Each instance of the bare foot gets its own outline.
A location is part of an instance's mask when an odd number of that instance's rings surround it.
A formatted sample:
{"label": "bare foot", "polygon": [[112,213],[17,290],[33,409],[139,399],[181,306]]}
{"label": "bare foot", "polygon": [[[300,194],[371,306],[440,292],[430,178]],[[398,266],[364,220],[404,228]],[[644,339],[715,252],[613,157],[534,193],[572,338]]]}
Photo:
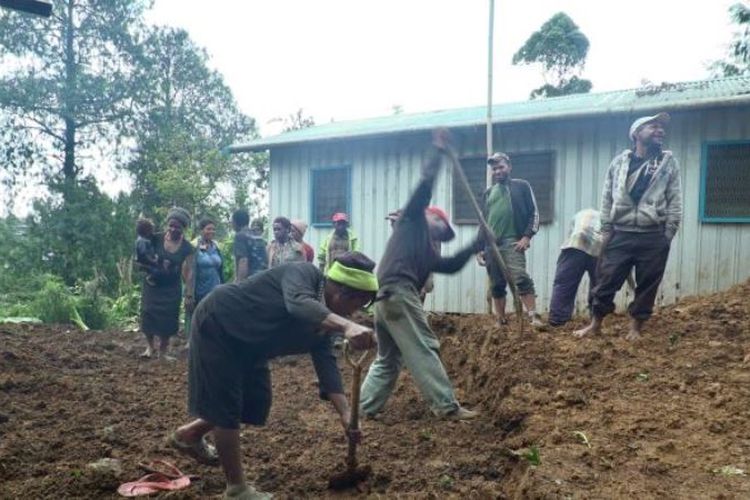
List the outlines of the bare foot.
{"label": "bare foot", "polygon": [[629,331],[625,338],[629,341],[635,341],[640,339],[643,327],[645,320],[631,319]]}
{"label": "bare foot", "polygon": [[744,358],[743,363],[750,363],[750,353],[748,353]]}
{"label": "bare foot", "polygon": [[541,329],[545,328],[545,325],[541,317],[538,313],[532,313],[529,318],[530,324],[533,328],[538,330]]}
{"label": "bare foot", "polygon": [[625,339],[629,341],[635,341],[640,339],[641,338],[641,334],[637,331],[631,329],[626,336]]}
{"label": "bare foot", "polygon": [[597,335],[601,334],[601,319],[594,318],[590,324],[586,327],[573,332],[573,336],[580,338],[590,335]]}
{"label": "bare foot", "polygon": [[600,330],[592,325],[588,325],[587,327],[577,330],[573,332],[573,336],[580,338],[590,335],[596,335],[600,334]]}

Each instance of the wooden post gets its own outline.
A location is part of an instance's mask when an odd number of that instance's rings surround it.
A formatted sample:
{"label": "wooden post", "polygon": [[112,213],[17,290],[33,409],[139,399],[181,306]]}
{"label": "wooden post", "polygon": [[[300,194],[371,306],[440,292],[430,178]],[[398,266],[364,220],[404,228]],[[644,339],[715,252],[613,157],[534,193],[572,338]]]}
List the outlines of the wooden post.
{"label": "wooden post", "polygon": [[[494,0],[489,0],[489,16],[488,39],[488,66],[487,89],[486,131],[486,152],[488,157],[493,154],[493,128],[492,121],[493,89],[493,64],[494,42]],[[486,294],[486,306],[488,315],[493,313],[493,303],[492,299],[489,279],[487,279]],[[486,171],[485,180],[486,187],[489,184],[489,173]]]}

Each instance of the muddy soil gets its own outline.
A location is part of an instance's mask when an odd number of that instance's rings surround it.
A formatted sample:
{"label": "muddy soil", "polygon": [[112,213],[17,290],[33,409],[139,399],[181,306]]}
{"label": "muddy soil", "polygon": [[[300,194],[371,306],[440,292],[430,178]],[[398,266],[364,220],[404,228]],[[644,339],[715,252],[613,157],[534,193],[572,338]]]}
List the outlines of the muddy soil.
{"label": "muddy soil", "polygon": [[[273,362],[274,404],[267,428],[245,428],[242,437],[247,475],[263,490],[274,492],[278,498],[324,497],[507,498],[750,498],[750,363],[742,363],[750,348],[750,282],[714,296],[687,300],[658,312],[641,342],[625,341],[626,317],[608,319],[604,336],[578,340],[568,334],[580,321],[567,327],[533,334],[497,330],[488,316],[432,316],[432,323],[443,341],[442,353],[462,403],[482,410],[482,418],[470,424],[435,420],[405,372],[381,419],[364,423],[365,438],[359,460],[374,470],[366,491],[327,491],[328,476],[342,469],[347,447],[340,427],[328,403],[318,400],[314,372],[307,356]],[[118,483],[141,477],[138,462],[162,458],[201,478],[187,489],[157,498],[218,498],[224,488],[220,470],[197,465],[171,452],[163,443],[167,432],[185,421],[186,362],[166,363],[138,359],[143,343],[137,332],[81,332],[65,327],[0,325],[0,498],[115,498]],[[96,472],[86,465],[103,458],[115,458],[122,463],[121,475]]]}

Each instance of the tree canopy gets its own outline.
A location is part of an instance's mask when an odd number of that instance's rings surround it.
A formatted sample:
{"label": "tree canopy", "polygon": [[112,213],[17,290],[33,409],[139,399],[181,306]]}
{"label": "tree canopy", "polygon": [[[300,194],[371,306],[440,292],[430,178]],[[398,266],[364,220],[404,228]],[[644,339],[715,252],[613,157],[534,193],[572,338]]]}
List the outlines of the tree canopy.
{"label": "tree canopy", "polygon": [[512,60],[513,64],[537,64],[541,65],[545,79],[545,85],[531,92],[531,97],[549,97],[577,93],[584,93],[590,91],[592,82],[580,78],[579,75],[584,66],[589,47],[589,40],[567,14],[561,12],[556,14],[541,26],[539,31],[534,32],[524,44],[514,55]]}
{"label": "tree canopy", "polygon": [[[13,161],[2,168],[13,178],[30,168],[33,159],[40,160],[42,153],[52,152],[52,158],[45,154],[43,168],[51,181],[63,181],[62,186],[73,184],[84,166],[79,157],[81,150],[92,156],[95,147],[108,149],[107,156],[111,158],[128,128],[135,99],[139,88],[135,67],[144,30],[143,13],[150,3],[143,0],[62,0],[56,3],[50,18],[40,18],[9,11],[0,12],[0,65],[5,69],[0,76],[0,105],[6,120],[12,120],[17,134],[29,150],[12,157]],[[10,147],[6,141],[2,149]]]}
{"label": "tree canopy", "polygon": [[[210,68],[208,54],[194,43],[185,30],[147,25],[143,19],[151,0],[61,0],[54,3],[52,15],[47,20],[13,11],[0,10],[0,188],[19,190],[33,184],[35,197],[32,214],[23,222],[10,224],[18,248],[0,250],[0,262],[7,262],[5,254],[24,257],[13,266],[19,277],[46,272],[61,278],[68,286],[103,275],[115,280],[123,262],[131,255],[134,221],[141,212],[159,219],[171,205],[183,205],[197,217],[204,214],[222,215],[241,204],[262,212],[268,175],[266,155],[227,155],[222,152],[229,144],[258,137],[254,120],[241,112],[221,74]],[[104,169],[132,179],[132,193],[113,198],[102,192]]]}
{"label": "tree canopy", "polygon": [[729,12],[732,22],[736,25],[736,29],[729,46],[728,52],[725,59],[714,62],[711,67],[712,71],[715,76],[723,76],[730,77],[750,74],[750,5],[746,2],[739,2],[729,7]]}
{"label": "tree canopy", "polygon": [[150,84],[142,90],[135,112],[139,127],[136,133],[138,147],[136,157],[125,166],[134,177],[134,196],[142,211],[148,212],[174,205],[183,206],[192,212],[216,211],[218,188],[223,185],[228,189],[248,191],[253,186],[264,188],[265,176],[257,171],[259,166],[243,157],[223,155],[220,151],[234,142],[249,140],[258,136],[254,120],[240,112],[232,94],[219,73],[208,68],[208,57],[204,50],[195,45],[184,30],[172,28],[155,28],[146,40],[140,78]]}

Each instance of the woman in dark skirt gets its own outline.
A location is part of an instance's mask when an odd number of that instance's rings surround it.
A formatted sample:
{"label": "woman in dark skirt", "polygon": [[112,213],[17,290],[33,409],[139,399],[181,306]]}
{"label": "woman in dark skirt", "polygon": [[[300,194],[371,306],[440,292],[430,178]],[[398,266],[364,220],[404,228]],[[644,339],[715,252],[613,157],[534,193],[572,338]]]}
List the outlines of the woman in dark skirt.
{"label": "woman in dark skirt", "polygon": [[155,250],[160,262],[163,262],[164,271],[150,280],[143,280],[141,307],[141,329],[146,338],[148,345],[142,356],[149,358],[155,354],[154,338],[159,336],[159,357],[165,360],[175,360],[167,353],[169,346],[169,338],[178,332],[180,307],[182,296],[182,282],[184,281],[186,290],[185,299],[186,312],[191,310],[194,304],[193,291],[193,246],[184,238],[184,232],[190,221],[189,212],[176,206],[167,214],[167,232],[156,236]]}

